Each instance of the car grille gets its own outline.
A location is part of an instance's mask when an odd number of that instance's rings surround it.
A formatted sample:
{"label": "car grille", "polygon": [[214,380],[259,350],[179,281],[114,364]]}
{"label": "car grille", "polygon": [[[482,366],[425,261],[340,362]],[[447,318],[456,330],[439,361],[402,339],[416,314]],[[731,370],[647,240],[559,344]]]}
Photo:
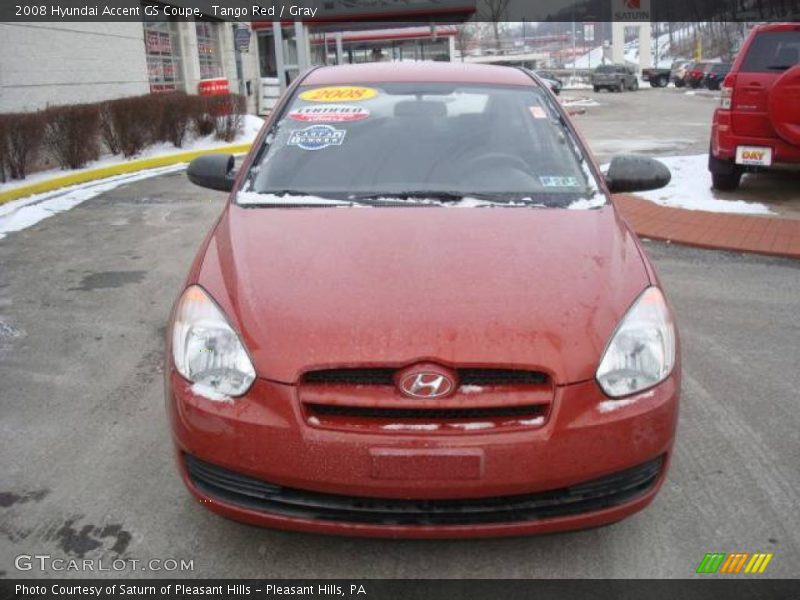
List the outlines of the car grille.
{"label": "car grille", "polygon": [[[458,375],[460,385],[539,385],[547,383],[549,379],[546,373],[534,371],[511,369],[471,368],[461,368],[456,370]],[[334,369],[311,371],[306,373],[303,378],[304,383],[327,384],[364,385],[394,385],[393,379],[397,370],[390,368],[360,368],[356,369]]]}
{"label": "car grille", "polygon": [[347,406],[316,404],[306,404],[307,409],[314,415],[382,419],[455,419],[510,418],[514,417],[523,418],[534,418],[546,414],[546,407],[541,405],[502,406],[494,407],[464,408],[401,408],[358,406]]}
{"label": "car grille", "polygon": [[636,467],[583,483],[554,490],[521,495],[468,499],[391,499],[330,494],[289,488],[265,482],[207,463],[189,455],[183,455],[191,483],[202,493],[221,502],[260,512],[304,519],[384,525],[461,525],[533,521],[596,511],[629,502],[645,494],[657,481],[663,462],[663,456]]}
{"label": "car grille", "polygon": [[306,372],[298,387],[298,395],[307,421],[311,426],[367,433],[388,429],[419,433],[422,422],[428,434],[435,435],[477,430],[494,431],[523,428],[530,429],[544,426],[553,398],[554,388],[548,375],[538,371],[517,369],[477,368],[455,368],[458,388],[451,396],[439,399],[411,398],[401,394],[395,385],[396,368],[340,368]]}

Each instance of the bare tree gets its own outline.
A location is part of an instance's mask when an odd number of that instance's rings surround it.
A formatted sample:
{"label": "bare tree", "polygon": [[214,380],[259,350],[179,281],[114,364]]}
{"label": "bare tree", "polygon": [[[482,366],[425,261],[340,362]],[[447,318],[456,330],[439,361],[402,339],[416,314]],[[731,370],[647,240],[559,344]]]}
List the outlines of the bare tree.
{"label": "bare tree", "polygon": [[464,61],[467,51],[467,44],[473,40],[474,34],[470,26],[462,23],[457,26],[456,35],[456,43],[461,57],[461,61]]}
{"label": "bare tree", "polygon": [[481,0],[484,6],[479,12],[479,18],[491,22],[493,32],[495,47],[499,52],[500,48],[500,23],[503,19],[507,10],[510,0]]}

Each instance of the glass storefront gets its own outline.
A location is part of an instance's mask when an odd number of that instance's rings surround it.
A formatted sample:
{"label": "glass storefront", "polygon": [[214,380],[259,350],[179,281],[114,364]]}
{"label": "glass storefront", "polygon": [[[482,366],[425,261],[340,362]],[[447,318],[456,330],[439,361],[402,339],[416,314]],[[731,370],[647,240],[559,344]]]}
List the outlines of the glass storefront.
{"label": "glass storefront", "polygon": [[146,56],[150,91],[154,93],[174,91],[182,88],[182,71],[180,67],[180,52],[177,29],[177,24],[173,22],[155,21],[143,21]]}
{"label": "glass storefront", "polygon": [[218,27],[219,23],[204,21],[198,21],[196,24],[196,32],[200,73],[200,79],[209,79],[218,78],[223,76],[219,35]]}

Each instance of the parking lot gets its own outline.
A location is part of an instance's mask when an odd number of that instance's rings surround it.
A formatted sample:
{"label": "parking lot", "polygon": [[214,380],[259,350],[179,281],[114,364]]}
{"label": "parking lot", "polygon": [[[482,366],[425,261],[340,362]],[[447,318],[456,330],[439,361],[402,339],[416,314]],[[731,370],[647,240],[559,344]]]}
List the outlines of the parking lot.
{"label": "parking lot", "polygon": [[[691,577],[706,552],[773,552],[767,577],[794,577],[800,560],[800,450],[798,432],[800,262],[646,242],[676,311],[683,345],[683,398],[674,459],[666,484],[650,508],[618,524],[587,531],[528,538],[470,541],[403,541],[336,538],[259,529],[224,520],[194,503],[177,477],[165,414],[162,377],[164,325],[197,247],[222,207],[224,195],[191,186],[180,172],[124,185],[0,241],[0,431],[3,441],[0,493],[0,576],[39,576],[37,571],[17,572],[13,561],[19,554],[72,558],[193,559],[194,570],[169,575],[197,577]],[[588,96],[602,104],[575,118],[601,162],[624,150],[659,155],[694,154],[706,151],[713,98],[670,89],[621,94],[565,92],[569,96]],[[164,572],[128,571],[128,576],[164,576]],[[792,195],[784,189],[782,200],[790,205]]]}

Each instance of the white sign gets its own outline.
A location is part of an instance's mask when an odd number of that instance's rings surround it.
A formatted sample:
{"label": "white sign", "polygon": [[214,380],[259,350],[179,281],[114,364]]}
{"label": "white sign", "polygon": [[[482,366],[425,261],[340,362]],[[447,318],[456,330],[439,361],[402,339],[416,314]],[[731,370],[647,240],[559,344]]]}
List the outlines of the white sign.
{"label": "white sign", "polygon": [[583,38],[585,42],[594,42],[594,23],[584,23],[584,34]]}

